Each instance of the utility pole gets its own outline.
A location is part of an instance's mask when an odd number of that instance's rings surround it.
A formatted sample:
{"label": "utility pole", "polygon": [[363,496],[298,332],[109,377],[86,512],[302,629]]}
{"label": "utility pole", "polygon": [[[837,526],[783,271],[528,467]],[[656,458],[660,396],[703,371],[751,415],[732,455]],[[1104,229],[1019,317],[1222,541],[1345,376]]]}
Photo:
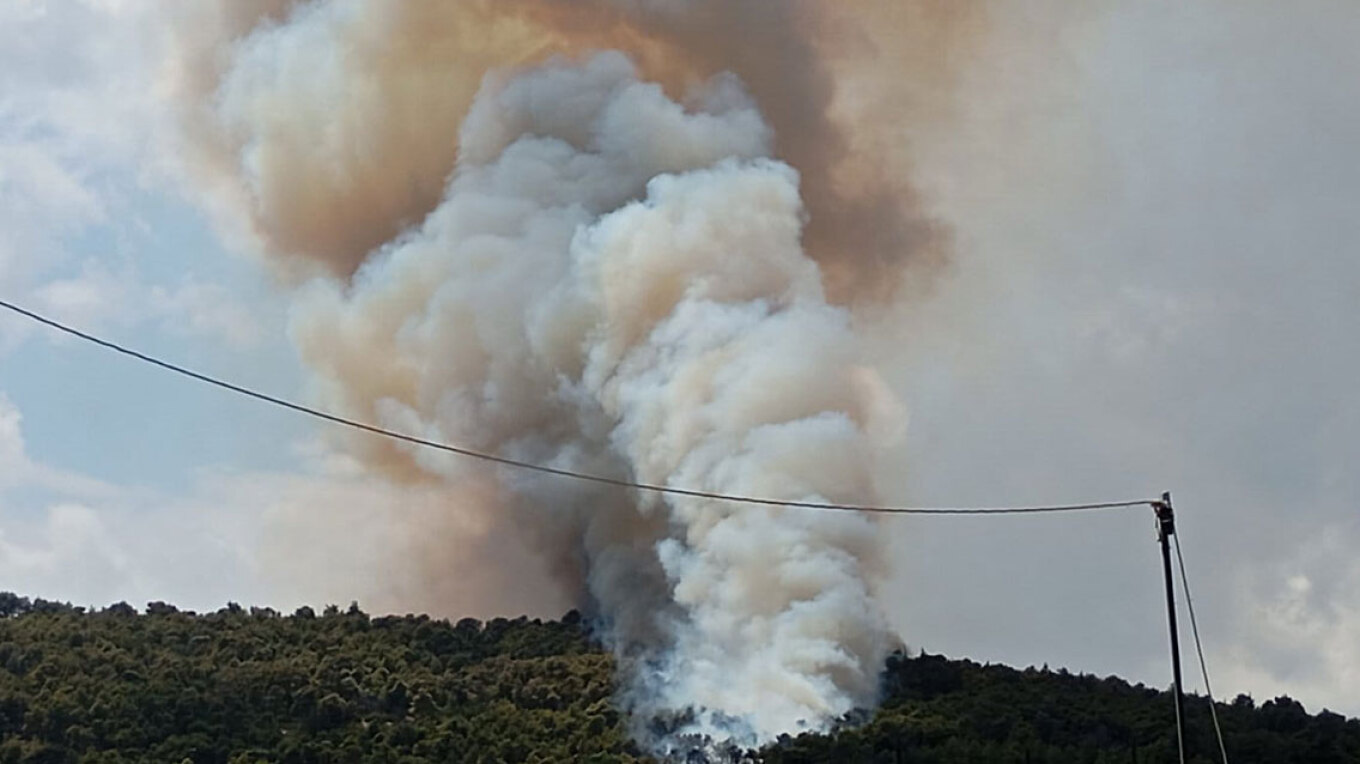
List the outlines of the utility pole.
{"label": "utility pole", "polygon": [[1180,763],[1186,762],[1186,751],[1184,727],[1184,702],[1176,611],[1169,544],[1171,535],[1175,533],[1174,514],[1170,492],[1164,492],[1160,502],[1153,505],[1157,521],[1158,535],[1162,557],[1169,627],[1175,698],[1175,714],[1177,730],[1177,739]]}

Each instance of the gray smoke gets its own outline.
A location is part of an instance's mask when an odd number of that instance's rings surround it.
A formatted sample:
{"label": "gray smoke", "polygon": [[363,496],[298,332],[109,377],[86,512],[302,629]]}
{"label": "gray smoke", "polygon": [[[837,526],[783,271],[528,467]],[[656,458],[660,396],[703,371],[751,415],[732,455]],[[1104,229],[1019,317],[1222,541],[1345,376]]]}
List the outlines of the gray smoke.
{"label": "gray smoke", "polygon": [[[815,3],[639,2],[384,3],[337,0],[312,4],[261,3],[254,13],[187,11],[179,25],[184,75],[175,83],[192,171],[226,213],[246,222],[257,246],[306,282],[298,289],[292,331],[321,403],[332,410],[403,431],[553,467],[691,489],[801,500],[874,503],[874,454],[901,429],[899,408],[867,360],[853,306],[901,294],[912,263],[936,260],[940,237],[892,172],[901,155],[884,153],[879,164],[851,159],[851,147],[875,145],[875,129],[834,120],[832,78],[847,40],[868,45]],[[880,529],[864,515],[740,506],[686,497],[652,495],[508,470],[488,478],[488,465],[357,436],[345,448],[391,480],[442,486],[450,513],[487,518],[481,526],[521,536],[567,596],[597,617],[628,678],[622,697],[648,745],[665,752],[695,734],[752,744],[828,723],[875,700],[877,671],[896,642],[872,596],[883,558]],[[468,542],[452,533],[426,554],[456,556]],[[885,111],[847,103],[846,114]],[[885,13],[877,3],[855,3],[866,13]]]}

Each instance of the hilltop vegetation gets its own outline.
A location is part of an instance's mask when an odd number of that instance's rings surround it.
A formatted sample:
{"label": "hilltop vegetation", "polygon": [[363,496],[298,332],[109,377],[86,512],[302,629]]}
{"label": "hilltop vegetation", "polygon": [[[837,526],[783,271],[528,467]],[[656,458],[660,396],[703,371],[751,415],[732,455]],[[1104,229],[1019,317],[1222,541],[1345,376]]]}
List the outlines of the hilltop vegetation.
{"label": "hilltop vegetation", "polygon": [[[627,739],[626,719],[610,704],[615,682],[612,659],[591,642],[576,613],[550,623],[529,619],[445,622],[422,616],[370,617],[356,608],[300,609],[292,615],[234,605],[201,616],[152,602],[143,614],[122,603],[97,612],[0,593],[0,762],[181,762],[235,764],[247,762],[637,762],[650,760]],[[807,734],[739,755],[760,762],[1172,762],[1174,727],[1167,694],[1118,680],[1031,669],[1022,671],[930,656],[895,655],[884,669],[885,702],[879,712],[824,735]],[[1278,698],[1259,705],[1243,697],[1218,708],[1235,762],[1360,762],[1360,722],[1325,712],[1311,716],[1293,699]],[[1205,704],[1196,699],[1192,716],[1196,761],[1215,761]]]}

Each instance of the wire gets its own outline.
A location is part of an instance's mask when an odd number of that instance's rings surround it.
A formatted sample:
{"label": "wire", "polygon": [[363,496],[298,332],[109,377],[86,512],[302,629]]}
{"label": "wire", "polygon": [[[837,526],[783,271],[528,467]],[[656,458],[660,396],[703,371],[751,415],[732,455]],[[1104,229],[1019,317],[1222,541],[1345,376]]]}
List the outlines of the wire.
{"label": "wire", "polygon": [[1008,507],[896,507],[785,500],[729,494],[642,483],[546,466],[418,437],[340,416],[255,390],[172,363],[82,331],[1,299],[0,307],[56,330],[173,373],[244,396],[335,424],[419,446],[519,469],[588,482],[660,494],[684,496],[753,505],[877,514],[930,515],[968,515],[1031,514],[1103,510],[1157,505],[1158,500],[1150,499],[1074,504]]}
{"label": "wire", "polygon": [[1206,692],[1208,697],[1211,715],[1223,764],[1228,764],[1228,758],[1222,732],[1216,710],[1216,706],[1210,683],[1209,675],[1203,651],[1184,562],[1179,541],[1179,533],[1173,534],[1180,576],[1192,628],[1192,632]]}

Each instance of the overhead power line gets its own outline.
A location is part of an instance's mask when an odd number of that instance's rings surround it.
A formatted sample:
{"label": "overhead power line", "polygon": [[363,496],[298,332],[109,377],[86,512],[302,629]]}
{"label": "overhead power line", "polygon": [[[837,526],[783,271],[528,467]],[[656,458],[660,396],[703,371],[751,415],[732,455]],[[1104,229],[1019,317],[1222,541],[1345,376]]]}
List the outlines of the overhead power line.
{"label": "overhead power line", "polygon": [[0,307],[56,330],[170,372],[222,389],[334,424],[403,442],[518,469],[582,481],[659,494],[682,496],[751,505],[878,514],[923,515],[978,515],[1031,514],[1088,511],[1141,507],[1155,507],[1159,502],[1153,499],[1033,506],[957,507],[899,507],[788,500],[730,494],[643,483],[558,468],[519,460],[415,436],[344,417],[262,392],[175,364],[85,332],[1,299]]}

